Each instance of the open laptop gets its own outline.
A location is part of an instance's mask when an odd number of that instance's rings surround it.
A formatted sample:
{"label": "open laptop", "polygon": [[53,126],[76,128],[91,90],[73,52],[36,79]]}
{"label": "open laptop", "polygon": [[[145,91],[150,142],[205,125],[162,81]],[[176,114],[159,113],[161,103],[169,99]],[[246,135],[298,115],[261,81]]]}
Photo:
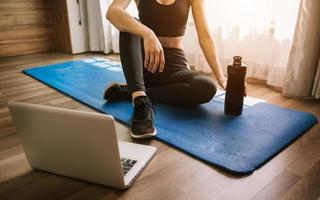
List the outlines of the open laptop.
{"label": "open laptop", "polygon": [[79,179],[116,188],[123,189],[129,187],[137,176],[156,153],[156,147],[125,142],[117,141],[114,118],[110,115],[72,110],[45,106],[14,102],[9,102],[9,108],[28,161],[33,168]]}

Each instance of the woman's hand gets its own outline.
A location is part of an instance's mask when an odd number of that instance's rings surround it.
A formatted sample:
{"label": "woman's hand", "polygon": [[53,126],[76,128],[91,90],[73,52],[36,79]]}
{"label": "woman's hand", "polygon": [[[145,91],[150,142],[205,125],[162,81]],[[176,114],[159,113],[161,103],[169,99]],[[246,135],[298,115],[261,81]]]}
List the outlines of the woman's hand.
{"label": "woman's hand", "polygon": [[163,72],[165,63],[164,54],[162,46],[160,42],[156,36],[153,31],[150,30],[147,35],[143,37],[144,41],[144,49],[145,53],[144,66],[149,72],[154,73],[158,70],[160,71],[158,72]]}
{"label": "woman's hand", "polygon": [[247,95],[247,84],[245,80],[244,93],[245,98]]}
{"label": "woman's hand", "polygon": [[227,78],[224,76],[218,78],[218,82],[222,89],[225,90],[226,90],[227,82]]}
{"label": "woman's hand", "polygon": [[[227,78],[223,76],[224,77],[219,78],[218,81],[219,85],[221,86],[223,90],[226,90],[227,82]],[[244,96],[247,96],[247,83],[245,80],[244,85]]]}

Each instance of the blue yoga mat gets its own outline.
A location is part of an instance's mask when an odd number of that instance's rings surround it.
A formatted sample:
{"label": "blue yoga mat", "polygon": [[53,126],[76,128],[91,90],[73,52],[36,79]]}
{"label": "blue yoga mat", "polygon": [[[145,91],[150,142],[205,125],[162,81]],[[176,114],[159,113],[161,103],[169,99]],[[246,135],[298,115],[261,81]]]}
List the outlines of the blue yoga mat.
{"label": "blue yoga mat", "polygon": [[[155,116],[155,124],[158,131],[156,138],[177,148],[195,157],[219,168],[234,174],[250,174],[280,152],[317,122],[316,117],[308,113],[291,110],[268,104],[253,98],[246,98],[243,114],[238,117],[229,116],[224,114],[224,94],[222,93],[217,95],[211,102],[191,108],[179,108],[158,104],[154,105],[157,113]],[[120,64],[112,61],[101,58],[92,58],[81,60],[28,69],[23,72],[60,91],[94,108],[99,111],[113,115],[118,120],[130,126],[130,121],[133,111],[131,102],[107,102],[103,100],[102,95],[105,88],[110,82],[120,82],[125,83],[123,72]]]}

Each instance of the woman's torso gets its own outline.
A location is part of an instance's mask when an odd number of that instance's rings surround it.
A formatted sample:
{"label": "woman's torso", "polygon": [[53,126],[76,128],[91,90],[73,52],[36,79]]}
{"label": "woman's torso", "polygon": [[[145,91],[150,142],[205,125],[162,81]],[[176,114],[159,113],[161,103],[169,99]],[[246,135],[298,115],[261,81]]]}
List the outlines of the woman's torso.
{"label": "woman's torso", "polygon": [[[139,16],[141,21],[155,32],[159,40],[163,47],[183,49],[183,43],[182,41],[190,5],[188,0],[135,0],[139,11]],[[173,20],[169,22],[170,17]],[[159,18],[152,18],[156,16]],[[157,22],[159,24],[153,24]]]}

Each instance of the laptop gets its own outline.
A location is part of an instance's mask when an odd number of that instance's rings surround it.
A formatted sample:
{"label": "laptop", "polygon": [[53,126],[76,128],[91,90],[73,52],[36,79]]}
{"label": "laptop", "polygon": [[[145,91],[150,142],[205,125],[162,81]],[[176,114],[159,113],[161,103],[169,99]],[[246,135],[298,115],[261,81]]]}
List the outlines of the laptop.
{"label": "laptop", "polygon": [[120,189],[128,188],[143,169],[156,153],[156,148],[151,146],[143,145],[120,141],[117,141],[114,118],[110,115],[95,113],[45,106],[14,102],[9,102],[9,108],[28,161],[31,167],[48,172],[91,182]]}

